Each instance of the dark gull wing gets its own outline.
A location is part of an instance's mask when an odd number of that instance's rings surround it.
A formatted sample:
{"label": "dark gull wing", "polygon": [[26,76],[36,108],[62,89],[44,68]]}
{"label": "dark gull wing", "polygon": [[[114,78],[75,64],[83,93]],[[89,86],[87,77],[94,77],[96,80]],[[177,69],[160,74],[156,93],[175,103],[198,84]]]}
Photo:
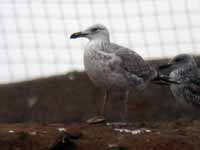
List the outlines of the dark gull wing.
{"label": "dark gull wing", "polygon": [[199,106],[200,108],[200,70],[198,69],[196,70],[193,71],[193,73],[192,71],[188,77],[189,78],[188,82],[185,83],[184,95],[186,99],[186,101],[191,103],[196,106]]}

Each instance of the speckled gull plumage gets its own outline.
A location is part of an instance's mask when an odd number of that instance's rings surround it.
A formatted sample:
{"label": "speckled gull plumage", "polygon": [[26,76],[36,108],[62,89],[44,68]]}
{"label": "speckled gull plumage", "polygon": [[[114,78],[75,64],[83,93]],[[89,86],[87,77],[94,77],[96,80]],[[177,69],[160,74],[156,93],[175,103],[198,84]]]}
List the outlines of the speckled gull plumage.
{"label": "speckled gull plumage", "polygon": [[146,86],[147,82],[156,77],[156,71],[147,64],[145,62],[137,53],[128,49],[113,43],[98,41],[90,41],[90,43],[85,47],[84,56],[84,61],[85,69],[89,76],[92,81],[98,86],[108,88],[127,88],[142,89]]}
{"label": "speckled gull plumage", "polygon": [[[90,40],[84,49],[84,62],[85,70],[89,77],[93,82],[96,86],[100,87],[105,90],[105,94],[104,99],[102,110],[100,114],[101,116],[104,115],[104,106],[105,106],[111,90],[117,89],[124,93],[125,97],[124,99],[125,113],[126,114],[127,109],[128,93],[130,89],[141,90],[145,88],[149,82],[158,76],[157,71],[144,61],[140,55],[133,51],[129,49],[119,45],[110,42],[109,34],[108,30],[104,25],[96,24],[80,32],[75,33],[71,35],[71,38],[75,38],[84,37]],[[91,121],[92,122],[98,122],[94,120],[100,121],[98,117]]]}
{"label": "speckled gull plumage", "polygon": [[200,70],[197,65],[197,64],[192,56],[188,54],[179,54],[170,60],[168,64],[161,65],[159,68],[160,71],[164,69],[168,69],[170,78],[175,81],[179,83],[177,84],[170,85],[170,87],[171,91],[175,99],[181,107],[185,111],[190,114],[193,113],[193,117],[197,117],[199,113],[200,116]]}
{"label": "speckled gull plumage", "polygon": [[191,56],[184,54],[178,56],[175,58],[180,58],[180,56],[183,60],[178,63],[175,64],[173,64],[177,66],[171,71],[170,76],[172,79],[176,80],[181,84],[175,85],[171,85],[170,88],[174,96],[183,107],[190,107],[192,104],[192,107],[199,107],[200,109],[200,70],[197,66],[197,65],[195,61]]}

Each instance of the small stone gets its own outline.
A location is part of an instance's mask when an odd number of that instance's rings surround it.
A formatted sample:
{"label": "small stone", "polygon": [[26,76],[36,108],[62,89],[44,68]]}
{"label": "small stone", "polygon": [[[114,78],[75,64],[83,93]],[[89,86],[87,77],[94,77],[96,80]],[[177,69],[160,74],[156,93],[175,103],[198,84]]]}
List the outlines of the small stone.
{"label": "small stone", "polygon": [[69,134],[65,132],[63,132],[56,140],[49,148],[49,150],[76,150],[77,148],[77,147],[73,140],[71,139]]}
{"label": "small stone", "polygon": [[107,148],[107,150],[128,150],[128,147],[116,144],[109,144]]}
{"label": "small stone", "polygon": [[7,131],[10,133],[14,133],[14,131],[12,130]]}
{"label": "small stone", "polygon": [[105,122],[106,119],[104,117],[100,116],[96,116],[92,118],[91,118],[86,121],[88,124],[96,124]]}

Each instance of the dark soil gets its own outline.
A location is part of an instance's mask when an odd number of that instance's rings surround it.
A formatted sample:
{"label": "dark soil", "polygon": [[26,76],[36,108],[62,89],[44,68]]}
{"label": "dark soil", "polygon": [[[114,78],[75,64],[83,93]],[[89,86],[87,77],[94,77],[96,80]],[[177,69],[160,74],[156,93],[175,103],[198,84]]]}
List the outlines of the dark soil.
{"label": "dark soil", "polygon": [[180,120],[175,122],[155,123],[148,127],[148,125],[141,127],[133,125],[125,128],[135,130],[135,129],[148,128],[151,132],[143,132],[136,134],[127,133],[123,132],[115,131],[113,125],[112,127],[104,125],[90,125],[79,123],[81,124],[51,124],[47,125],[37,124],[0,124],[0,149],[3,150],[77,150],[75,149],[82,150],[179,150],[177,149],[186,150],[199,150],[200,144],[200,121],[195,121],[191,122]]}

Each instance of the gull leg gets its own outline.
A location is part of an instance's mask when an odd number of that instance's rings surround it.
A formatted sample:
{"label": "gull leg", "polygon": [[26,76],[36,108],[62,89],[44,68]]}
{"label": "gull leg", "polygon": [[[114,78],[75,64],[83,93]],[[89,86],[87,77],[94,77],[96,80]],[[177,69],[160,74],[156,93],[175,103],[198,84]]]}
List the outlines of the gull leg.
{"label": "gull leg", "polygon": [[105,115],[105,108],[107,104],[109,97],[109,91],[107,90],[105,90],[105,94],[104,94],[102,106],[100,111],[100,115],[103,116]]}
{"label": "gull leg", "polygon": [[98,116],[96,116],[87,120],[87,123],[91,124],[95,124],[103,122],[106,120],[105,117],[105,110],[109,96],[109,91],[107,90],[105,90],[105,93],[103,98],[103,102]]}
{"label": "gull leg", "polygon": [[127,120],[128,104],[128,102],[129,90],[126,90],[125,94],[124,103],[124,108],[123,117],[123,121],[126,122]]}
{"label": "gull leg", "polygon": [[113,125],[111,126],[122,127],[126,127],[130,124],[127,122],[127,118],[128,106],[128,100],[129,90],[124,91],[126,92],[123,91],[123,96],[121,98],[122,102],[123,100],[122,110],[120,114],[120,118],[121,118],[119,122],[115,122],[111,123]]}

